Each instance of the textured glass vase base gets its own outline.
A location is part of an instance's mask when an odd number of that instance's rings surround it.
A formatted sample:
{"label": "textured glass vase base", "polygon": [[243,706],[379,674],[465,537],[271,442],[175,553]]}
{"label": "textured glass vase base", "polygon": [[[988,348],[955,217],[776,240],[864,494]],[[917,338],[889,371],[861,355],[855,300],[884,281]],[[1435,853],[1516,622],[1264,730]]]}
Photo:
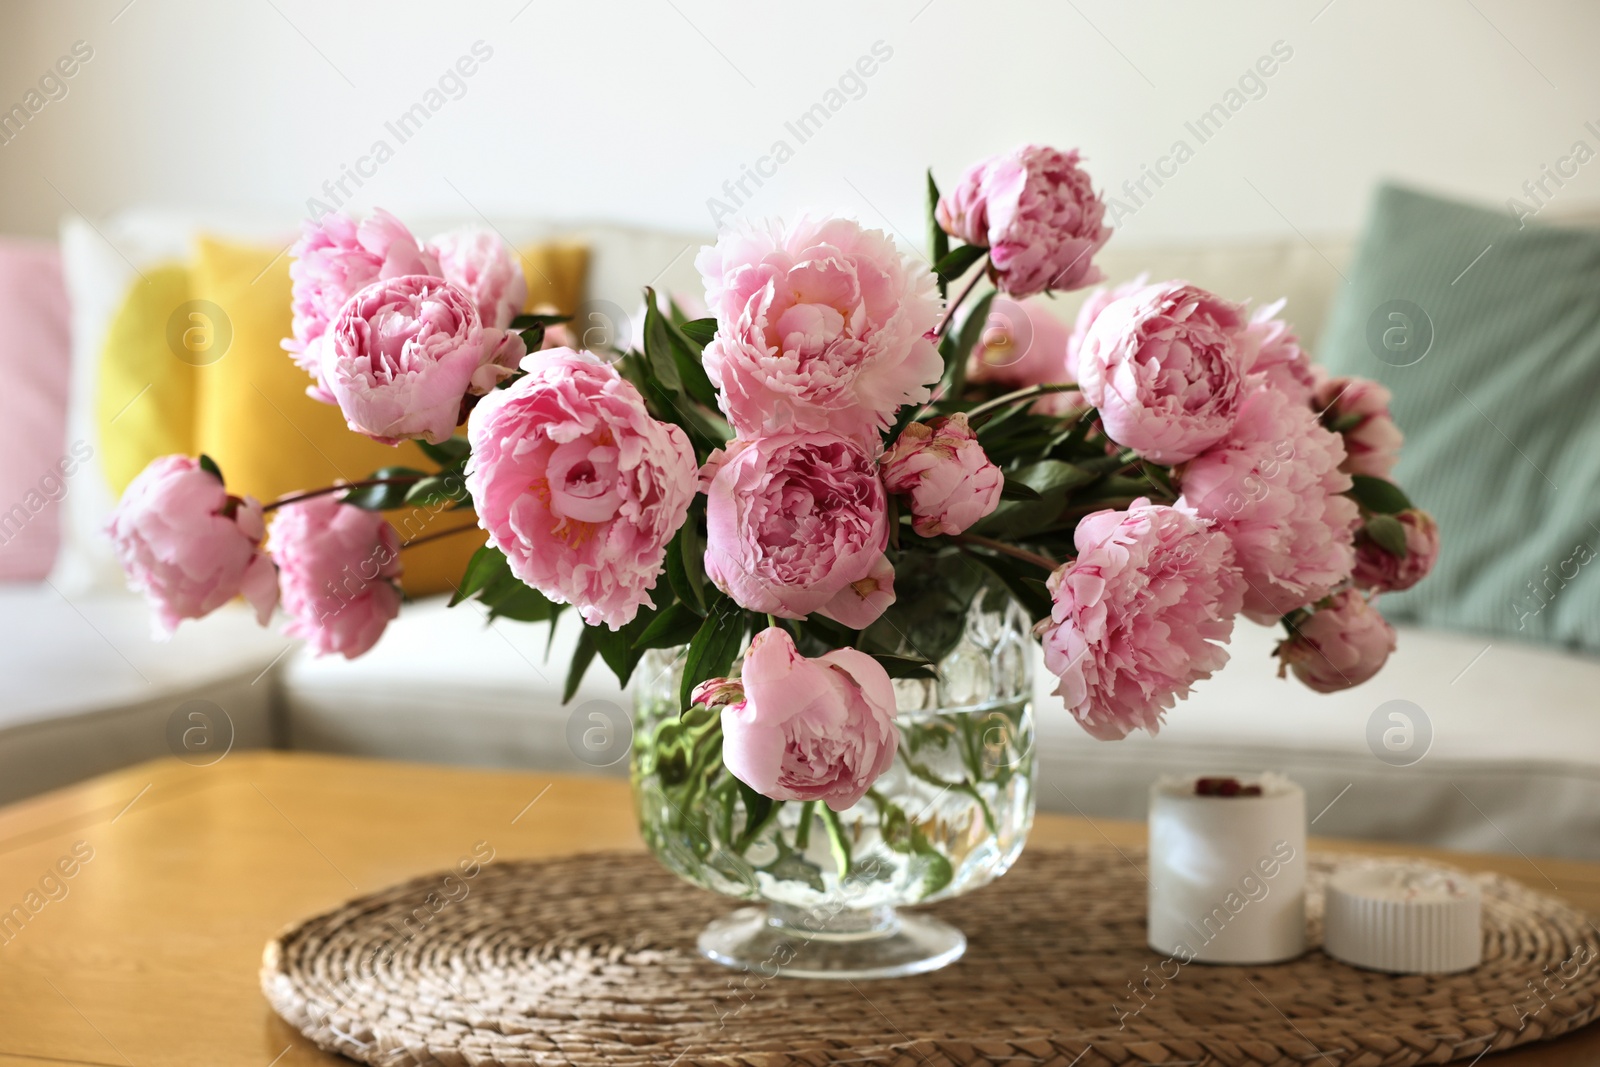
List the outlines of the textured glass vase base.
{"label": "textured glass vase base", "polygon": [[900,977],[937,970],[959,959],[966,949],[966,938],[958,929],[928,916],[883,910],[871,924],[855,929],[839,929],[840,924],[828,923],[828,929],[815,933],[804,924],[793,925],[774,915],[781,910],[749,906],[710,923],[699,936],[698,948],[706,958],[728,967],[755,972],[763,976],[846,980]]}

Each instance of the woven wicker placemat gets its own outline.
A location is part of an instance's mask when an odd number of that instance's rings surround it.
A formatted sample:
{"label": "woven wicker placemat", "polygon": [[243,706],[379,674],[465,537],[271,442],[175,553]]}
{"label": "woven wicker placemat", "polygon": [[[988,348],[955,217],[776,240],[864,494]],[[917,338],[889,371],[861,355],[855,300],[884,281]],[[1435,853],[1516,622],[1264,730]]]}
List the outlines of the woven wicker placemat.
{"label": "woven wicker placemat", "polygon": [[[1042,1063],[1060,1066],[1325,1063],[1340,1067],[1440,1063],[1562,1034],[1594,1018],[1600,981],[1600,934],[1580,912],[1499,876],[1479,876],[1484,898],[1484,963],[1472,972],[1449,977],[1393,977],[1346,967],[1317,952],[1276,967],[1175,966],[1145,947],[1143,851],[1084,848],[1028,851],[1005,878],[971,895],[929,909],[965,929],[970,947],[961,962],[928,976],[858,983],[773,978],[731,971],[698,958],[693,940],[704,923],[730,909],[730,901],[688,887],[643,854],[600,853],[546,861],[495,862],[469,880],[430,875],[351,902],[292,928],[266,947],[261,985],[276,1011],[321,1047],[380,1065],[747,1065],[753,1067],[863,1062],[922,1067]],[[1312,856],[1312,937],[1319,941],[1320,885],[1339,856]]]}

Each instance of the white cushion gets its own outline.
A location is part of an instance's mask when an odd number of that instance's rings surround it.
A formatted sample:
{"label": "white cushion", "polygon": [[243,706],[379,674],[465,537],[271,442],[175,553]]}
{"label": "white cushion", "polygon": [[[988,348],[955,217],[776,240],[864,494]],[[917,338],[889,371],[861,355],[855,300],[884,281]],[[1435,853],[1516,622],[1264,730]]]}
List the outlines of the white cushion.
{"label": "white cushion", "polygon": [[[1600,717],[1593,713],[1595,691],[1600,691],[1600,660],[1480,637],[1402,627],[1397,651],[1375,679],[1347,691],[1317,695],[1292,678],[1279,680],[1271,653],[1279,632],[1240,621],[1235,632],[1229,664],[1171,711],[1158,737],[1137,734],[1119,742],[1098,743],[1080,730],[1050,692],[1055,682],[1040,672],[1036,706],[1044,781],[1039,798],[1041,807],[1107,817],[1144,818],[1149,784],[1159,775],[1279,770],[1305,785],[1315,834],[1401,840],[1458,848],[1595,858],[1600,850]],[[1384,731],[1405,727],[1388,716],[1397,711],[1432,728],[1432,747],[1423,749],[1417,729],[1410,752],[1390,754],[1395,763],[1421,755],[1411,766],[1397,767],[1379,758]],[[1369,723],[1376,715],[1377,748],[1369,743]],[[1408,701],[1420,714],[1398,704],[1378,709],[1392,701]]]}
{"label": "white cushion", "polygon": [[259,747],[272,743],[275,678],[269,668],[289,649],[290,641],[256,625],[251,612],[232,604],[201,623],[184,623],[170,642],[152,640],[149,606],[127,593],[73,595],[70,600],[50,584],[0,585],[0,751],[0,803],[146,759],[173,754],[167,735],[168,720],[189,700],[209,700],[232,722],[234,748]]}
{"label": "white cushion", "polygon": [[[579,625],[573,612],[564,613],[547,662],[550,626],[499,620],[490,625],[476,601],[448,609],[442,596],[408,604],[371,652],[354,661],[297,654],[285,665],[283,690],[289,747],[400,759],[575,771],[594,770],[567,745],[567,721],[583,705],[595,700],[619,726],[628,720],[631,704],[606,667],[597,658],[572,704],[562,708],[560,699]],[[626,774],[625,758],[610,766],[611,773]]]}
{"label": "white cushion", "polygon": [[[1475,663],[1487,640],[1420,630],[1402,630],[1399,650],[1376,680],[1341,694],[1320,695],[1276,674],[1274,631],[1241,622],[1229,665],[1173,710],[1159,737],[1139,735],[1112,744],[1094,741],[1062,710],[1051,679],[1038,667],[1037,708],[1041,809],[1108,817],[1143,819],[1149,784],[1160,774],[1273,769],[1287,772],[1306,786],[1313,818],[1338,797],[1314,828],[1319,833],[1534,854],[1600,856],[1600,722],[1585,697],[1600,688],[1600,662],[1531,648],[1496,644]],[[502,621],[486,627],[480,608],[470,604],[452,610],[434,599],[408,606],[373,651],[359,661],[292,659],[283,680],[290,746],[393,758],[576,771],[595,769],[569,741],[569,720],[600,709],[621,720],[631,703],[597,659],[572,705],[561,707],[560,693],[577,632],[569,611],[545,661],[548,627]],[[1367,745],[1368,722],[1379,705],[1393,699],[1410,700],[1431,720],[1433,746],[1414,766],[1400,769],[1382,762]],[[621,761],[603,770],[623,774]]]}

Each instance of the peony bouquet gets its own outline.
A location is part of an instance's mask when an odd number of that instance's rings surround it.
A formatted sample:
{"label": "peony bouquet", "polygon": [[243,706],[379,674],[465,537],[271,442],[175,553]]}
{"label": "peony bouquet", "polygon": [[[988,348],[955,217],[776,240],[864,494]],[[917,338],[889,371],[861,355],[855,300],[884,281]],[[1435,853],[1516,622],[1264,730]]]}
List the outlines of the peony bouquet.
{"label": "peony bouquet", "polygon": [[386,468],[357,483],[313,489],[265,504],[233,495],[209,458],[161,457],[130,485],[109,528],[132,584],[150,596],[165,631],[243,595],[266,621],[277,607],[317,653],[363,654],[400,610],[404,549],[382,512],[405,508],[471,511],[489,539],[467,565],[452,602],[477,601],[491,618],[553,622],[570,606],[583,620],[565,691],[569,698],[597,656],[625,685],[647,651],[674,649],[678,723],[648,744],[694,752],[700,787],[736,781],[752,817],[762,798],[845,810],[863,799],[896,757],[896,679],[929,675],[953,642],[950,623],[985,583],[1004,590],[1032,619],[1064,710],[1098,739],[1157,730],[1167,709],[1225,663],[1236,617],[1284,627],[1279,666],[1319,692],[1360,684],[1381,668],[1396,639],[1372,601],[1424,578],[1438,550],[1438,527],[1388,479],[1401,441],[1381,385],[1320,374],[1272,304],[1256,310],[1183,281],[1139,281],[1090,293],[1071,327],[1048,312],[1045,297],[1100,282],[1095,256],[1111,234],[1078,153],[1031,146],[974,165],[942,196],[929,175],[930,258],[845,218],[809,218],[730,231],[698,255],[707,316],[695,318],[646,288],[641,342],[584,351],[558,316],[522,314],[528,291],[516,257],[494,234],[464,230],[423,243],[384,211],[359,223],[335,213],[307,226],[293,250],[293,335],[283,346],[310,377],[309,394],[340,409],[351,430],[386,443],[417,440],[435,469]]}

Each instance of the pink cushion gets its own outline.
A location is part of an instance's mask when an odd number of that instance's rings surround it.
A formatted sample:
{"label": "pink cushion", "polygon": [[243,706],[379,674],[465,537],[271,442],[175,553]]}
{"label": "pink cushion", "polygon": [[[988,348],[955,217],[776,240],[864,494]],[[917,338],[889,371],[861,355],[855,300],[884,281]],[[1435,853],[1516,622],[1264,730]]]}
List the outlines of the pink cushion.
{"label": "pink cushion", "polygon": [[56,244],[4,237],[0,243],[0,346],[0,427],[4,427],[4,456],[0,460],[0,581],[40,581],[48,575],[59,543],[61,499],[70,489],[70,475],[79,465],[68,453],[65,428],[70,368],[68,306]]}

